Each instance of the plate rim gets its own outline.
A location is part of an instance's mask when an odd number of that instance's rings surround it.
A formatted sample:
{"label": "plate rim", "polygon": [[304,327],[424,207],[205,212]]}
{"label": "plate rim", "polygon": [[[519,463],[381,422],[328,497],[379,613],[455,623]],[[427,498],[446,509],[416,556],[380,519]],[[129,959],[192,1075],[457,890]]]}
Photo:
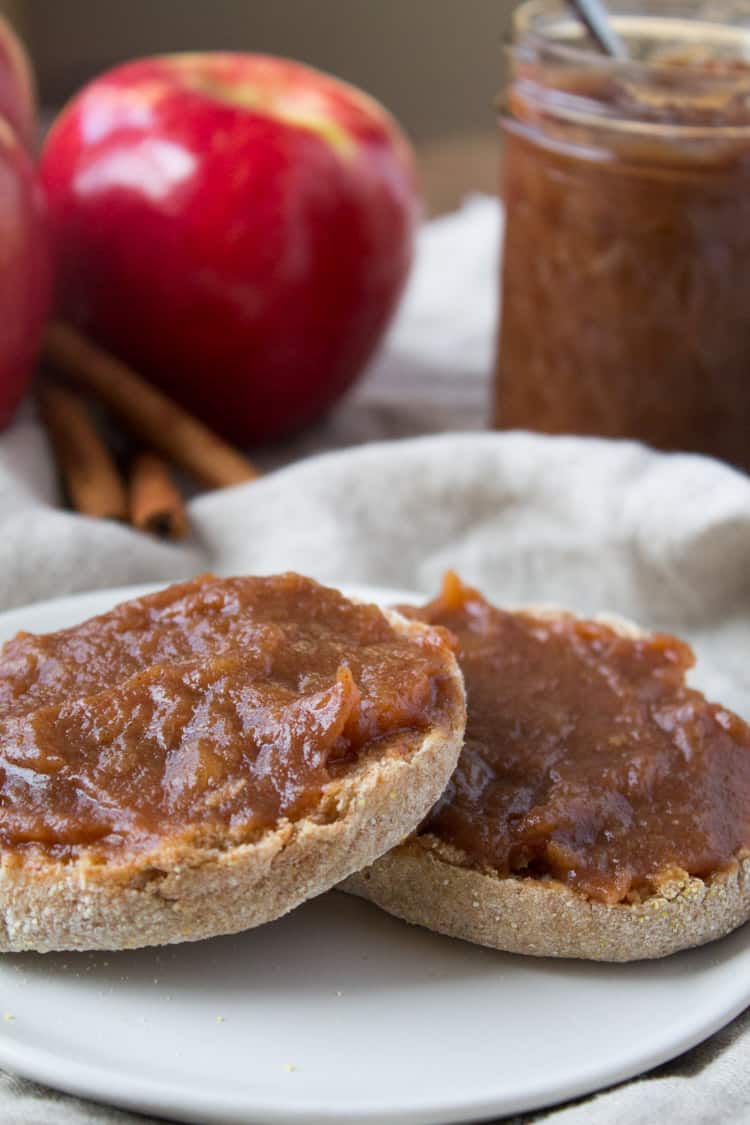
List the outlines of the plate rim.
{"label": "plate rim", "polygon": [[[472,1099],[464,1097],[451,1102],[398,1102],[360,1107],[337,1105],[308,1098],[304,1105],[280,1101],[248,1100],[240,1095],[198,1091],[191,1087],[189,1093],[172,1081],[159,1081],[109,1069],[103,1065],[66,1060],[44,1048],[30,1048],[17,1044],[8,1051],[6,1037],[0,1035],[0,1063],[21,1076],[78,1097],[140,1113],[179,1114],[178,1120],[203,1125],[210,1121],[238,1125],[248,1122],[248,1112],[268,1125],[292,1122],[307,1125],[345,1125],[346,1121],[364,1125],[392,1122],[402,1125],[443,1125],[447,1122],[483,1121],[495,1116],[546,1108],[610,1088],[668,1062],[710,1037],[734,1019],[750,1002],[750,981],[736,1004],[706,1019],[661,1049],[636,1047],[631,1055],[606,1068],[598,1065],[583,1069],[576,1077],[563,1084],[556,1080],[543,1080],[523,1096]],[[747,949],[734,956],[748,955]],[[113,1077],[120,1087],[112,1087]]]}

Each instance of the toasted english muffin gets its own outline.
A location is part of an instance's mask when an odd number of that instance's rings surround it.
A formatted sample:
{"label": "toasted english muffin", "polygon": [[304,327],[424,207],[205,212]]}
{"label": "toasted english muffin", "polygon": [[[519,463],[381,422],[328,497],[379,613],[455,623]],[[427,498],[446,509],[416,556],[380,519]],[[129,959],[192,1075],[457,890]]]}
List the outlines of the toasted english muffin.
{"label": "toasted english muffin", "polygon": [[443,632],[350,600],[297,574],[272,578],[198,579],[119,606],[109,613],[54,635],[19,634],[0,654],[0,951],[118,949],[192,940],[243,930],[278,917],[370,862],[411,832],[440,794],[457,761],[466,717],[462,676]]}
{"label": "toasted english muffin", "polygon": [[[441,598],[414,614],[456,629],[468,700],[466,746],[448,790],[418,832],[342,886],[410,923],[500,950],[542,956],[621,961],[660,957],[720,938],[750,918],[750,811],[744,798],[750,790],[750,728],[740,719],[685,686],[684,677],[693,657],[686,644],[607,615],[584,623],[564,611],[537,607],[506,615],[449,575]],[[486,780],[487,761],[476,748],[479,734],[486,738],[488,685],[479,683],[477,661],[492,659],[492,642],[482,635],[483,617],[512,643],[514,626],[523,627],[523,639],[500,660],[498,668],[520,661],[523,677],[539,675],[532,658],[538,638],[570,630],[585,657],[578,686],[574,658],[546,686],[540,676],[536,696],[505,686],[497,730],[497,777]],[[606,675],[616,685],[601,714],[602,697],[592,696],[586,716],[587,688],[596,681],[588,647],[613,655]],[[596,729],[605,758],[590,747],[576,789],[576,738],[586,739]],[[692,757],[706,774],[693,806],[684,779]],[[493,808],[502,815],[500,859],[493,863],[490,845],[482,855],[482,840],[493,840]],[[640,753],[638,723],[654,723],[655,751]],[[535,707],[546,717],[558,715],[561,734],[555,744],[549,728],[535,726]],[[539,739],[544,752],[528,760],[529,776],[525,779],[523,739]],[[617,683],[627,684],[630,673],[638,689],[633,700],[622,687],[622,714],[618,713]],[[461,612],[462,598],[472,602],[467,618],[450,618]],[[593,783],[600,778],[610,782],[611,798]],[[571,807],[579,810],[579,823],[565,819]],[[670,803],[670,769],[678,800]],[[587,846],[596,860],[586,872]],[[654,800],[654,820],[648,817],[649,800]],[[630,730],[622,717],[635,715]],[[597,796],[604,812],[594,812]]]}

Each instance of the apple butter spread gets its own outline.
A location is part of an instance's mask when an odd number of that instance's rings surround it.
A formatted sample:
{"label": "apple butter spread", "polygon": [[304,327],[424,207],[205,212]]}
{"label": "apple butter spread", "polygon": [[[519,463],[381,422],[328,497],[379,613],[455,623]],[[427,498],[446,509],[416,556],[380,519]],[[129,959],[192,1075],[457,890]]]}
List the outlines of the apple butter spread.
{"label": "apple butter spread", "polygon": [[63,858],[81,851],[105,861],[113,852],[148,846],[163,836],[200,843],[248,841],[283,818],[294,820],[317,811],[325,788],[377,745],[383,753],[410,754],[430,725],[444,718],[451,701],[447,683],[454,661],[449,637],[439,628],[414,637],[399,634],[376,606],[352,603],[339,593],[293,573],[274,577],[221,579],[205,576],[123,604],[76,627],[46,635],[19,634],[0,652],[0,850],[40,850]]}
{"label": "apple butter spread", "polygon": [[462,850],[470,862],[503,875],[551,877],[593,899],[612,904],[647,897],[675,870],[706,878],[727,866],[750,842],[750,726],[685,685],[684,676],[695,660],[688,645],[668,635],[625,636],[602,622],[497,609],[450,574],[438,598],[421,609],[404,611],[427,623],[445,626],[459,639],[459,661],[465,677],[468,712],[465,746],[448,788],[420,829]]}
{"label": "apple butter spread", "polygon": [[687,17],[679,6],[656,3],[642,17],[629,5],[612,0],[617,27],[628,45],[629,61],[607,59],[586,44],[582,29],[557,0],[534,0],[518,9],[516,44],[511,51],[512,78],[503,104],[503,191],[507,217],[502,280],[502,319],[496,367],[495,423],[500,427],[636,438],[662,448],[707,452],[750,470],[750,123],[750,30],[731,26],[732,4],[717,0],[704,22]]}

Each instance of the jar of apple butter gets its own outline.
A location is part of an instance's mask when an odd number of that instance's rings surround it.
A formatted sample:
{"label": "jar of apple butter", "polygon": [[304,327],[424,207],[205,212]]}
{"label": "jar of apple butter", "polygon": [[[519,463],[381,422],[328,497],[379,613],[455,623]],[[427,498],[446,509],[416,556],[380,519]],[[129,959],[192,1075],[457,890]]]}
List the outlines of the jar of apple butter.
{"label": "jar of apple butter", "polygon": [[502,277],[502,318],[496,369],[494,419],[499,427],[641,439],[660,448],[705,452],[750,470],[750,3],[656,0],[643,15],[627,0],[610,1],[614,25],[629,49],[627,62],[599,54],[562,0],[530,0],[517,11],[509,84],[502,104],[503,188],[507,217]]}

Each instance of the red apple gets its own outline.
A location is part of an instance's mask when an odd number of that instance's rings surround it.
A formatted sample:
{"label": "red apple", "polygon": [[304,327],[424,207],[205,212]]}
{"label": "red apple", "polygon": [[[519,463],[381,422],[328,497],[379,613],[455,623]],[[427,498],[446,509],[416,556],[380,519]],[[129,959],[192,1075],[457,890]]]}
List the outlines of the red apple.
{"label": "red apple", "polygon": [[64,315],[122,357],[215,428],[240,444],[276,438],[305,424],[326,409],[354,380],[375,348],[395,308],[410,266],[417,208],[410,147],[396,124],[376,102],[351,86],[295,62],[263,56],[226,53],[165,56],[133,62],[106,73],[84,88],[63,111],[44,146],[41,168],[48,195],[59,276],[59,306]]}
{"label": "red apple", "polygon": [[29,382],[41,340],[51,297],[51,272],[44,196],[36,172],[19,138],[6,122],[0,119],[0,429],[9,422]]}
{"label": "red apple", "polygon": [[29,151],[33,150],[36,138],[36,107],[33,74],[26,50],[7,21],[0,15],[0,115],[8,121]]}

